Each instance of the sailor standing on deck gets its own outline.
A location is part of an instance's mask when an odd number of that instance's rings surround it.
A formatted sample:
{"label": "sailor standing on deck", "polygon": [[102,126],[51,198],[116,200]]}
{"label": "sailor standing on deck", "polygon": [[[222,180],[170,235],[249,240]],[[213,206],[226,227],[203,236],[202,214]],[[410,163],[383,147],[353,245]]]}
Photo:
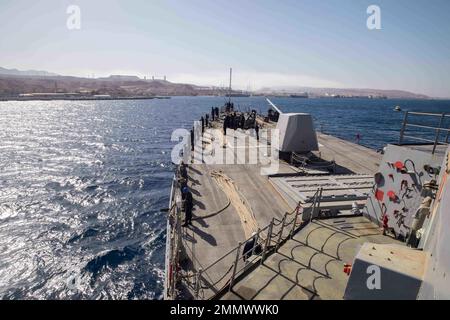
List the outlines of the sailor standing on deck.
{"label": "sailor standing on deck", "polygon": [[213,106],[211,109],[211,118],[213,122],[215,119],[215,109]]}
{"label": "sailor standing on deck", "polygon": [[209,126],[209,116],[208,112],[205,116],[205,122],[207,129]]}
{"label": "sailor standing on deck", "polygon": [[204,129],[205,123],[203,115],[201,118],[201,122],[202,134],[204,133]]}
{"label": "sailor standing on deck", "polygon": [[235,113],[232,113],[230,117],[230,128],[234,130],[236,129],[235,127],[235,123],[236,117]]}
{"label": "sailor standing on deck", "polygon": [[181,178],[182,178],[186,180],[188,179],[187,166],[184,162],[185,161],[181,161],[180,168],[180,174]]}
{"label": "sailor standing on deck", "polygon": [[183,225],[183,227],[187,227],[188,225],[192,225],[192,221],[191,223],[192,218],[193,200],[192,194],[187,186],[185,186],[182,190],[182,197],[184,201],[185,215],[185,221]]}
{"label": "sailor standing on deck", "polygon": [[193,127],[190,131],[191,147],[191,151],[194,151],[194,129]]}
{"label": "sailor standing on deck", "polygon": [[230,123],[231,118],[229,118],[231,117],[227,114],[224,120],[223,125],[223,132],[225,137],[227,133],[227,129]]}
{"label": "sailor standing on deck", "polygon": [[182,198],[184,201],[184,196],[183,191],[186,186],[187,188],[188,182],[188,178],[187,165],[183,162],[185,161],[181,161],[180,165],[178,168],[178,175],[177,173],[178,179],[179,187],[182,194]]}
{"label": "sailor standing on deck", "polygon": [[244,114],[241,114],[239,124],[239,128],[243,130],[245,125],[245,118]]}

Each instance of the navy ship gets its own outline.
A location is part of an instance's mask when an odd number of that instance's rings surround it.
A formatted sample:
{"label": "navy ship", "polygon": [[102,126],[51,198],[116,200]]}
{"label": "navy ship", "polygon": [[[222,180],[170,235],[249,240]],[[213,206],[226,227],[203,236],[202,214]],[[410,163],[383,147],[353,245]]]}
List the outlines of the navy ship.
{"label": "navy ship", "polygon": [[294,94],[292,94],[288,97],[295,98],[309,98],[309,97],[308,93],[304,92],[305,93]]}
{"label": "navy ship", "polygon": [[[447,246],[450,241],[450,184],[447,178],[450,173],[448,142],[450,130],[442,125],[450,115],[406,111],[397,144],[390,144],[378,151],[316,131],[312,116],[304,113],[284,113],[268,99],[269,114],[257,114],[255,110],[236,111],[230,99],[223,107],[213,108],[208,123],[195,122],[192,132],[185,135],[180,147],[177,171],[173,178],[167,224],[166,263],[164,298],[170,300],[184,299],[191,300],[223,299],[227,300],[290,299],[296,300],[341,299],[450,299],[450,281],[446,274],[450,269],[450,261]],[[429,118],[438,119],[439,125],[431,126]]]}

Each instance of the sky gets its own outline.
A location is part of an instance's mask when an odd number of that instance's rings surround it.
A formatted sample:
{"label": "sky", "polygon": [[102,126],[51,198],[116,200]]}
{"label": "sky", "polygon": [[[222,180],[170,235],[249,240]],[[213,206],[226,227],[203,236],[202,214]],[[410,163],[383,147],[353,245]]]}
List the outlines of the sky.
{"label": "sky", "polygon": [[[444,0],[211,0],[45,0],[38,1],[19,0],[0,0],[0,67],[44,70],[64,75],[97,77],[119,74],[162,77],[166,74],[168,81],[220,86],[227,86],[229,68],[233,67],[233,87],[254,90],[264,87],[292,87],[299,86],[322,87],[392,89],[406,90],[436,97],[450,97],[450,20],[447,16],[450,11],[450,1]],[[381,29],[369,30],[366,22],[369,17],[367,9],[372,4],[380,7]],[[71,4],[80,7],[80,29],[71,30],[67,26],[67,9]]]}

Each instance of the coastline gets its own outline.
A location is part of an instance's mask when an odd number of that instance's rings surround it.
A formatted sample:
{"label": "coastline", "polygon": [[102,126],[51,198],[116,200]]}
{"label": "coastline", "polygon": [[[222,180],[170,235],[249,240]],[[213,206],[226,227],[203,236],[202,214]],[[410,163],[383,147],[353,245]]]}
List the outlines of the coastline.
{"label": "coastline", "polygon": [[49,98],[43,97],[0,97],[0,101],[62,101],[60,100],[67,101],[102,101],[106,100],[110,101],[121,100],[141,100],[164,99],[171,99],[171,96],[163,96],[141,97],[135,97],[132,96],[128,97],[47,97]]}

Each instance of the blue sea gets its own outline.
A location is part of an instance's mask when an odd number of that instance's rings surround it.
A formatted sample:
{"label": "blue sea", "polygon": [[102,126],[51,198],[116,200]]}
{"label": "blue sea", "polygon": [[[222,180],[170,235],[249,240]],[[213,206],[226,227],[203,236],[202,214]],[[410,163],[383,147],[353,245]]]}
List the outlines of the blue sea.
{"label": "blue sea", "polygon": [[[222,106],[225,98],[211,97],[178,97],[167,100],[108,101],[88,101],[0,102],[0,299],[158,299],[162,298],[165,248],[165,214],[162,209],[167,208],[173,167],[170,154],[174,143],[170,141],[172,131],[177,128],[188,128],[213,106]],[[405,111],[450,112],[450,101],[434,100],[305,99],[274,98],[273,102],[285,112],[305,112],[313,114],[317,129],[354,142],[357,133],[361,136],[361,144],[376,149],[398,140],[403,113],[392,111],[397,104]],[[262,97],[234,98],[235,105],[241,110],[254,109],[266,113],[269,105]]]}

